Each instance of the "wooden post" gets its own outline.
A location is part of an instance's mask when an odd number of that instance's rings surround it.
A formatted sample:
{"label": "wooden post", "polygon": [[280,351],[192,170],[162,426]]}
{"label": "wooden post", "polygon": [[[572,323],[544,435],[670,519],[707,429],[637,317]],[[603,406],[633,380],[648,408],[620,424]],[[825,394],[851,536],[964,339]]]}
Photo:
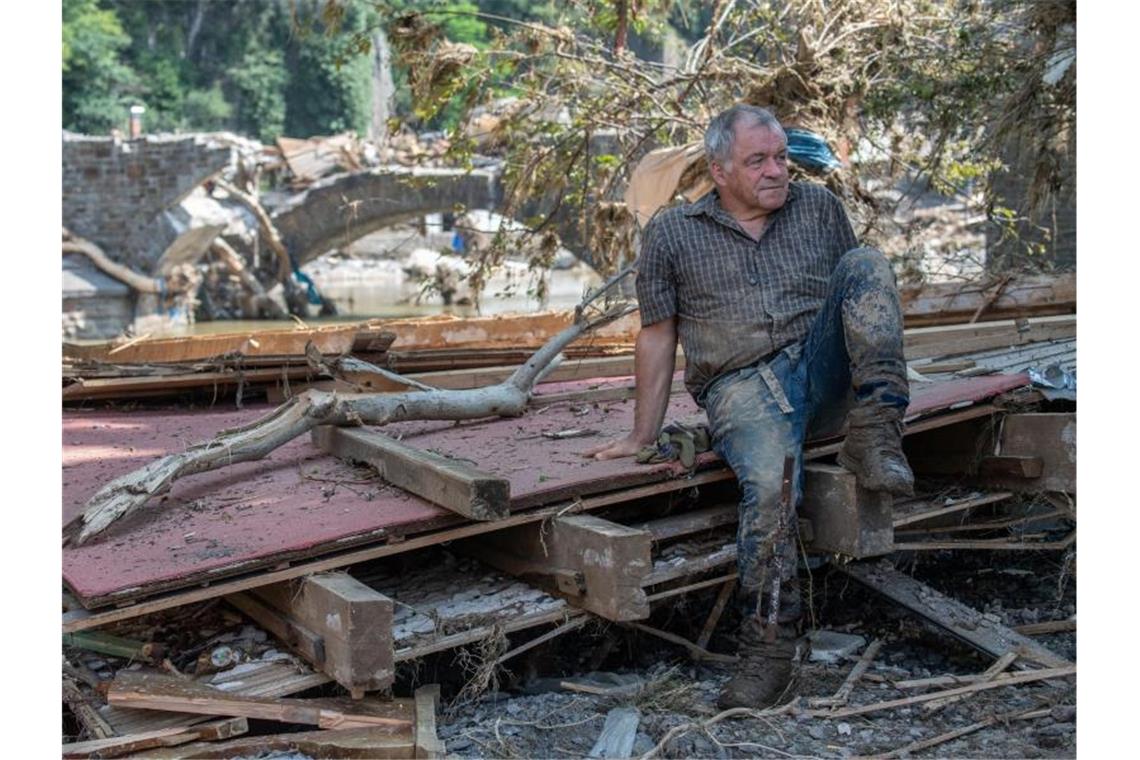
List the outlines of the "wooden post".
{"label": "wooden post", "polygon": [[313,442],[322,449],[340,458],[363,462],[377,468],[383,480],[473,520],[497,520],[509,515],[510,481],[480,471],[463,462],[452,460],[432,452],[423,451],[399,442],[379,432],[320,425],[311,432]]}
{"label": "wooden post", "polygon": [[593,516],[582,514],[556,518],[546,523],[525,525],[472,539],[459,548],[508,573],[524,575],[549,591],[565,595],[572,604],[613,621],[639,620],[648,617],[649,605],[642,586],[652,567],[650,551],[652,541],[649,533]]}
{"label": "wooden post", "polygon": [[869,491],[857,485],[854,474],[839,466],[809,463],[804,466],[804,497],[798,513],[810,521],[812,528],[812,539],[809,550],[842,554],[857,559],[889,554],[893,551],[892,498],[889,494]]}
{"label": "wooden post", "polygon": [[418,687],[414,692],[415,712],[415,750],[414,757],[432,760],[444,757],[446,751],[443,743],[439,740],[436,729],[436,713],[440,692],[440,687],[437,683]]}
{"label": "wooden post", "polygon": [[309,576],[298,581],[275,584],[256,589],[254,593],[264,602],[295,622],[295,627],[303,629],[318,637],[322,643],[323,661],[313,661],[314,666],[331,677],[351,692],[355,698],[361,698],[365,691],[385,688],[394,681],[394,652],[391,632],[394,601],[344,573],[333,572]]}

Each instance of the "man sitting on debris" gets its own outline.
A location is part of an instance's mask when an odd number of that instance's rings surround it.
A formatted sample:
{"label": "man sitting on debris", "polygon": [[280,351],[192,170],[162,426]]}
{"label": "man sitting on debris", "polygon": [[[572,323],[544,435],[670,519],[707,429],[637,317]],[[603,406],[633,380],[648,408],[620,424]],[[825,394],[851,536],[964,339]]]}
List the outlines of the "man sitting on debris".
{"label": "man sitting on debris", "polygon": [[[584,453],[602,459],[630,456],[656,441],[667,407],[678,337],[686,355],[685,385],[708,416],[713,448],[735,472],[742,492],[737,543],[740,591],[746,613],[738,635],[740,667],[719,696],[721,707],[764,707],[778,700],[790,684],[797,629],[801,616],[794,515],[780,515],[783,461],[795,457],[792,504],[799,503],[804,436],[838,430],[846,417],[847,435],[838,459],[865,488],[899,495],[913,493],[913,475],[901,450],[902,419],[909,400],[898,292],[891,266],[880,251],[859,246],[840,200],[821,186],[788,181],[786,133],[770,111],[739,104],[714,117],[705,135],[705,151],[716,188],[695,202],[661,211],[645,229],[636,282],[642,326],[636,345],[636,407],[634,429],[628,436]],[[779,594],[767,593],[780,573]]]}

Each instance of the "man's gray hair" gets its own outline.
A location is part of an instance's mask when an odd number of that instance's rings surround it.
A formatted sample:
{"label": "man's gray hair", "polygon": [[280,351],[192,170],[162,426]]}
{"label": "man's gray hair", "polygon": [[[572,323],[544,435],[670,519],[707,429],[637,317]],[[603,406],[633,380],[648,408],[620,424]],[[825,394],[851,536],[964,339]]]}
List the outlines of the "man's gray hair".
{"label": "man's gray hair", "polygon": [[786,143],[786,133],[774,115],[766,109],[752,105],[738,104],[723,111],[712,119],[705,133],[704,142],[706,155],[710,163],[715,162],[723,166],[727,165],[734,142],[736,124],[742,121],[748,126],[765,126],[783,136]]}

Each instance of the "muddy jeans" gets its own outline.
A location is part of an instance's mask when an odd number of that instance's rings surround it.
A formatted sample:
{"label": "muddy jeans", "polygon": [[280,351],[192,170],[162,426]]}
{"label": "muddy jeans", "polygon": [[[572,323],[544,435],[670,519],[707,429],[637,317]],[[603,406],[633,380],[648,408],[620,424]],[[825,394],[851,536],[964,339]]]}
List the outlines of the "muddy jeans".
{"label": "muddy jeans", "polygon": [[[707,409],[714,451],[735,471],[742,493],[737,544],[740,585],[746,594],[761,592],[765,614],[776,552],[782,553],[779,621],[784,624],[798,620],[803,612],[796,577],[797,562],[795,509],[802,495],[802,448],[806,435],[817,436],[838,433],[849,410],[884,405],[906,408],[909,396],[903,348],[901,311],[894,275],[886,258],[876,250],[862,247],[844,254],[831,278],[826,299],[804,340],[755,365],[726,373],[710,383],[699,399]],[[783,463],[786,456],[795,457],[792,511],[783,522],[787,529],[778,535]]]}

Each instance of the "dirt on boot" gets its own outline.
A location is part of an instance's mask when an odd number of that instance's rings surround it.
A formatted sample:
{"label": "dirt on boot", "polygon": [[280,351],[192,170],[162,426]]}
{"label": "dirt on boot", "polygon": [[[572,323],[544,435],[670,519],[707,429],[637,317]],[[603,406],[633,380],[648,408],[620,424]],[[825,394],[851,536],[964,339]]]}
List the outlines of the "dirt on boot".
{"label": "dirt on boot", "polygon": [[717,700],[718,707],[722,709],[741,707],[761,709],[774,705],[789,692],[793,677],[793,667],[796,650],[795,638],[782,630],[775,642],[764,641],[761,624],[754,617],[743,621],[738,637],[740,662],[735,666],[735,673],[722,689]]}
{"label": "dirt on boot", "polygon": [[896,496],[914,496],[914,475],[901,449],[902,424],[895,414],[884,413],[870,424],[851,425],[846,438],[837,458],[839,464],[855,474],[859,485],[869,490],[886,492]]}

